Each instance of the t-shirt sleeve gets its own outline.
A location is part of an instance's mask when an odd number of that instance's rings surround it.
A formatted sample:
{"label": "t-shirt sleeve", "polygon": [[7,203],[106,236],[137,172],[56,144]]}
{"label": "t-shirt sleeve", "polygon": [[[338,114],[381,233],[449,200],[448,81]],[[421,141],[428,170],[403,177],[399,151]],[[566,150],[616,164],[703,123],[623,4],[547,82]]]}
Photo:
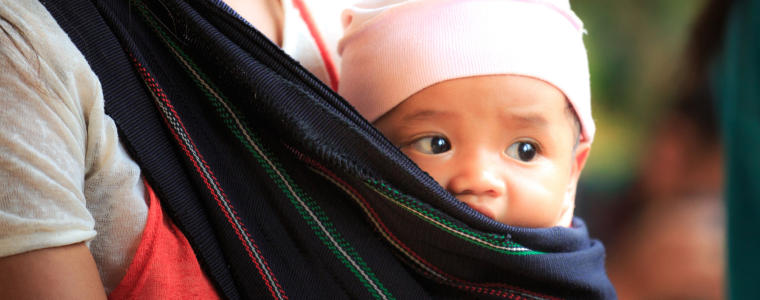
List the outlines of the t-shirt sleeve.
{"label": "t-shirt sleeve", "polygon": [[[30,36],[25,32],[21,35],[18,24],[12,25],[4,20],[23,20],[15,12],[4,5],[0,5],[0,25],[3,29],[0,33],[0,162],[0,258],[37,249],[73,244],[91,239],[96,235],[94,218],[87,208],[84,194],[87,134],[86,103],[93,102],[86,99],[101,96],[96,77],[74,67],[70,70],[61,70],[61,62],[53,63],[40,56],[30,40],[44,37],[44,31]],[[69,74],[72,80],[61,80],[61,74]],[[65,57],[67,49],[61,49]]]}

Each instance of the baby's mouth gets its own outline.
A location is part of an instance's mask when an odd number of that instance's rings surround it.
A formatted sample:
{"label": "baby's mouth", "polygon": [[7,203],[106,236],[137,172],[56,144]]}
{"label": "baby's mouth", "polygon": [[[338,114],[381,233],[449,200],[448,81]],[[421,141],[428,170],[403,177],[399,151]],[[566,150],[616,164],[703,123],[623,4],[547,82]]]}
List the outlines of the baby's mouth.
{"label": "baby's mouth", "polygon": [[475,196],[467,195],[462,196],[457,196],[457,199],[464,203],[473,209],[479,212],[487,217],[496,220],[496,212],[491,208],[485,204],[485,201],[480,200]]}

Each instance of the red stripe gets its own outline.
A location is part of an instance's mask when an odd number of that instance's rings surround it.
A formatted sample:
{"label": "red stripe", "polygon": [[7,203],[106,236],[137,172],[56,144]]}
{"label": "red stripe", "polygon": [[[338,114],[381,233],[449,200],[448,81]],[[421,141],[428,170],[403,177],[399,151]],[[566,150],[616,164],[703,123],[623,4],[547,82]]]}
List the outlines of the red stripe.
{"label": "red stripe", "polygon": [[[298,152],[297,154],[302,160],[315,167],[332,178],[346,188],[358,198],[370,212],[373,217],[387,234],[399,245],[411,255],[416,258],[427,266],[449,279],[470,286],[464,286],[448,283],[447,284],[457,287],[482,293],[492,294],[496,294],[500,296],[509,296],[510,299],[522,299],[520,296],[496,290],[488,290],[481,287],[497,287],[505,288],[548,299],[555,300],[561,300],[561,299],[534,293],[523,289],[500,283],[474,283],[463,280],[450,275],[442,271],[423,259],[417,254],[410,249],[396,237],[390,231],[381,220],[377,214],[367,201],[362,197],[360,193],[347,183],[325,168],[315,161]],[[296,150],[291,148],[292,152]]]}
{"label": "red stripe", "polygon": [[333,60],[321,34],[317,27],[315,22],[309,10],[302,0],[293,0],[293,4],[299,11],[302,18],[305,22],[318,48],[330,80],[330,87],[337,92],[339,84],[339,76]]}
{"label": "red stripe", "polygon": [[[273,297],[277,300],[277,296],[269,282],[260,265],[255,258],[244,238],[227,211],[216,193],[196,161],[165,115],[161,113],[162,117],[176,139],[186,154],[190,158],[201,177],[235,231],[258,270]],[[197,149],[192,140],[187,133],[187,131],[175,110],[161,89],[147,70],[127,51],[130,57],[141,75],[151,89],[159,98],[163,102],[168,106],[177,122],[185,133],[192,147]],[[240,224],[246,232],[246,235],[250,238],[255,250],[259,255],[267,270],[270,275],[279,289],[280,293],[284,299],[288,299],[258,248],[253,242],[254,241],[241,221]],[[218,184],[215,177],[200,154],[196,151],[197,155],[203,163],[205,168],[212,177],[216,185],[226,199],[226,197],[222,189]],[[233,214],[236,214],[233,209]]]}

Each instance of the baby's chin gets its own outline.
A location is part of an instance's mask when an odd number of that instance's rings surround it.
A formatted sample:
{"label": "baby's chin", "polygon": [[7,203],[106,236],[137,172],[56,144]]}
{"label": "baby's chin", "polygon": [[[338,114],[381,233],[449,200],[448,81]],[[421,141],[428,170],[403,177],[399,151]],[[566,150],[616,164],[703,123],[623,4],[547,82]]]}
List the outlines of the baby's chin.
{"label": "baby's chin", "polygon": [[559,220],[548,222],[542,223],[544,224],[533,223],[529,221],[527,222],[520,222],[508,220],[504,220],[504,222],[500,221],[500,222],[510,226],[526,228],[544,228],[561,227],[570,228],[572,216],[569,221]]}
{"label": "baby's chin", "polygon": [[499,218],[496,211],[485,205],[483,205],[479,203],[466,202],[462,201],[471,208],[489,218],[492,219],[499,221]]}
{"label": "baby's chin", "polygon": [[510,218],[505,213],[501,213],[496,209],[482,203],[483,202],[467,201],[472,199],[459,199],[463,197],[459,195],[458,199],[474,210],[489,218],[501,223],[514,227],[531,228],[540,228],[563,227],[570,228],[572,221],[572,215],[567,218],[562,218],[555,221],[536,222],[535,220],[515,220]]}
{"label": "baby's chin", "polygon": [[561,227],[570,228],[570,223],[563,222],[561,221],[549,222],[541,224],[534,223],[528,222],[522,222],[507,220],[501,220],[495,219],[499,222],[513,227],[530,228],[544,228]]}

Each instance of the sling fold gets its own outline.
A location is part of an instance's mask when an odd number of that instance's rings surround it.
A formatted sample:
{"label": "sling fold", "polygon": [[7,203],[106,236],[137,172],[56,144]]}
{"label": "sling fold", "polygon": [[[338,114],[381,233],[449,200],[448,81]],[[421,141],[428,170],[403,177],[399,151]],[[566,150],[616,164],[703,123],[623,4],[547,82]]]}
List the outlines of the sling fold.
{"label": "sling fold", "polygon": [[200,263],[224,299],[616,299],[616,295],[604,271],[604,249],[600,242],[589,238],[584,222],[575,217],[572,228],[527,229],[507,226],[483,216],[454,198],[387,140],[340,97],[219,0],[50,0],[42,2],[90,63],[102,83],[106,112],[115,120],[121,138],[172,218],[193,246]]}

